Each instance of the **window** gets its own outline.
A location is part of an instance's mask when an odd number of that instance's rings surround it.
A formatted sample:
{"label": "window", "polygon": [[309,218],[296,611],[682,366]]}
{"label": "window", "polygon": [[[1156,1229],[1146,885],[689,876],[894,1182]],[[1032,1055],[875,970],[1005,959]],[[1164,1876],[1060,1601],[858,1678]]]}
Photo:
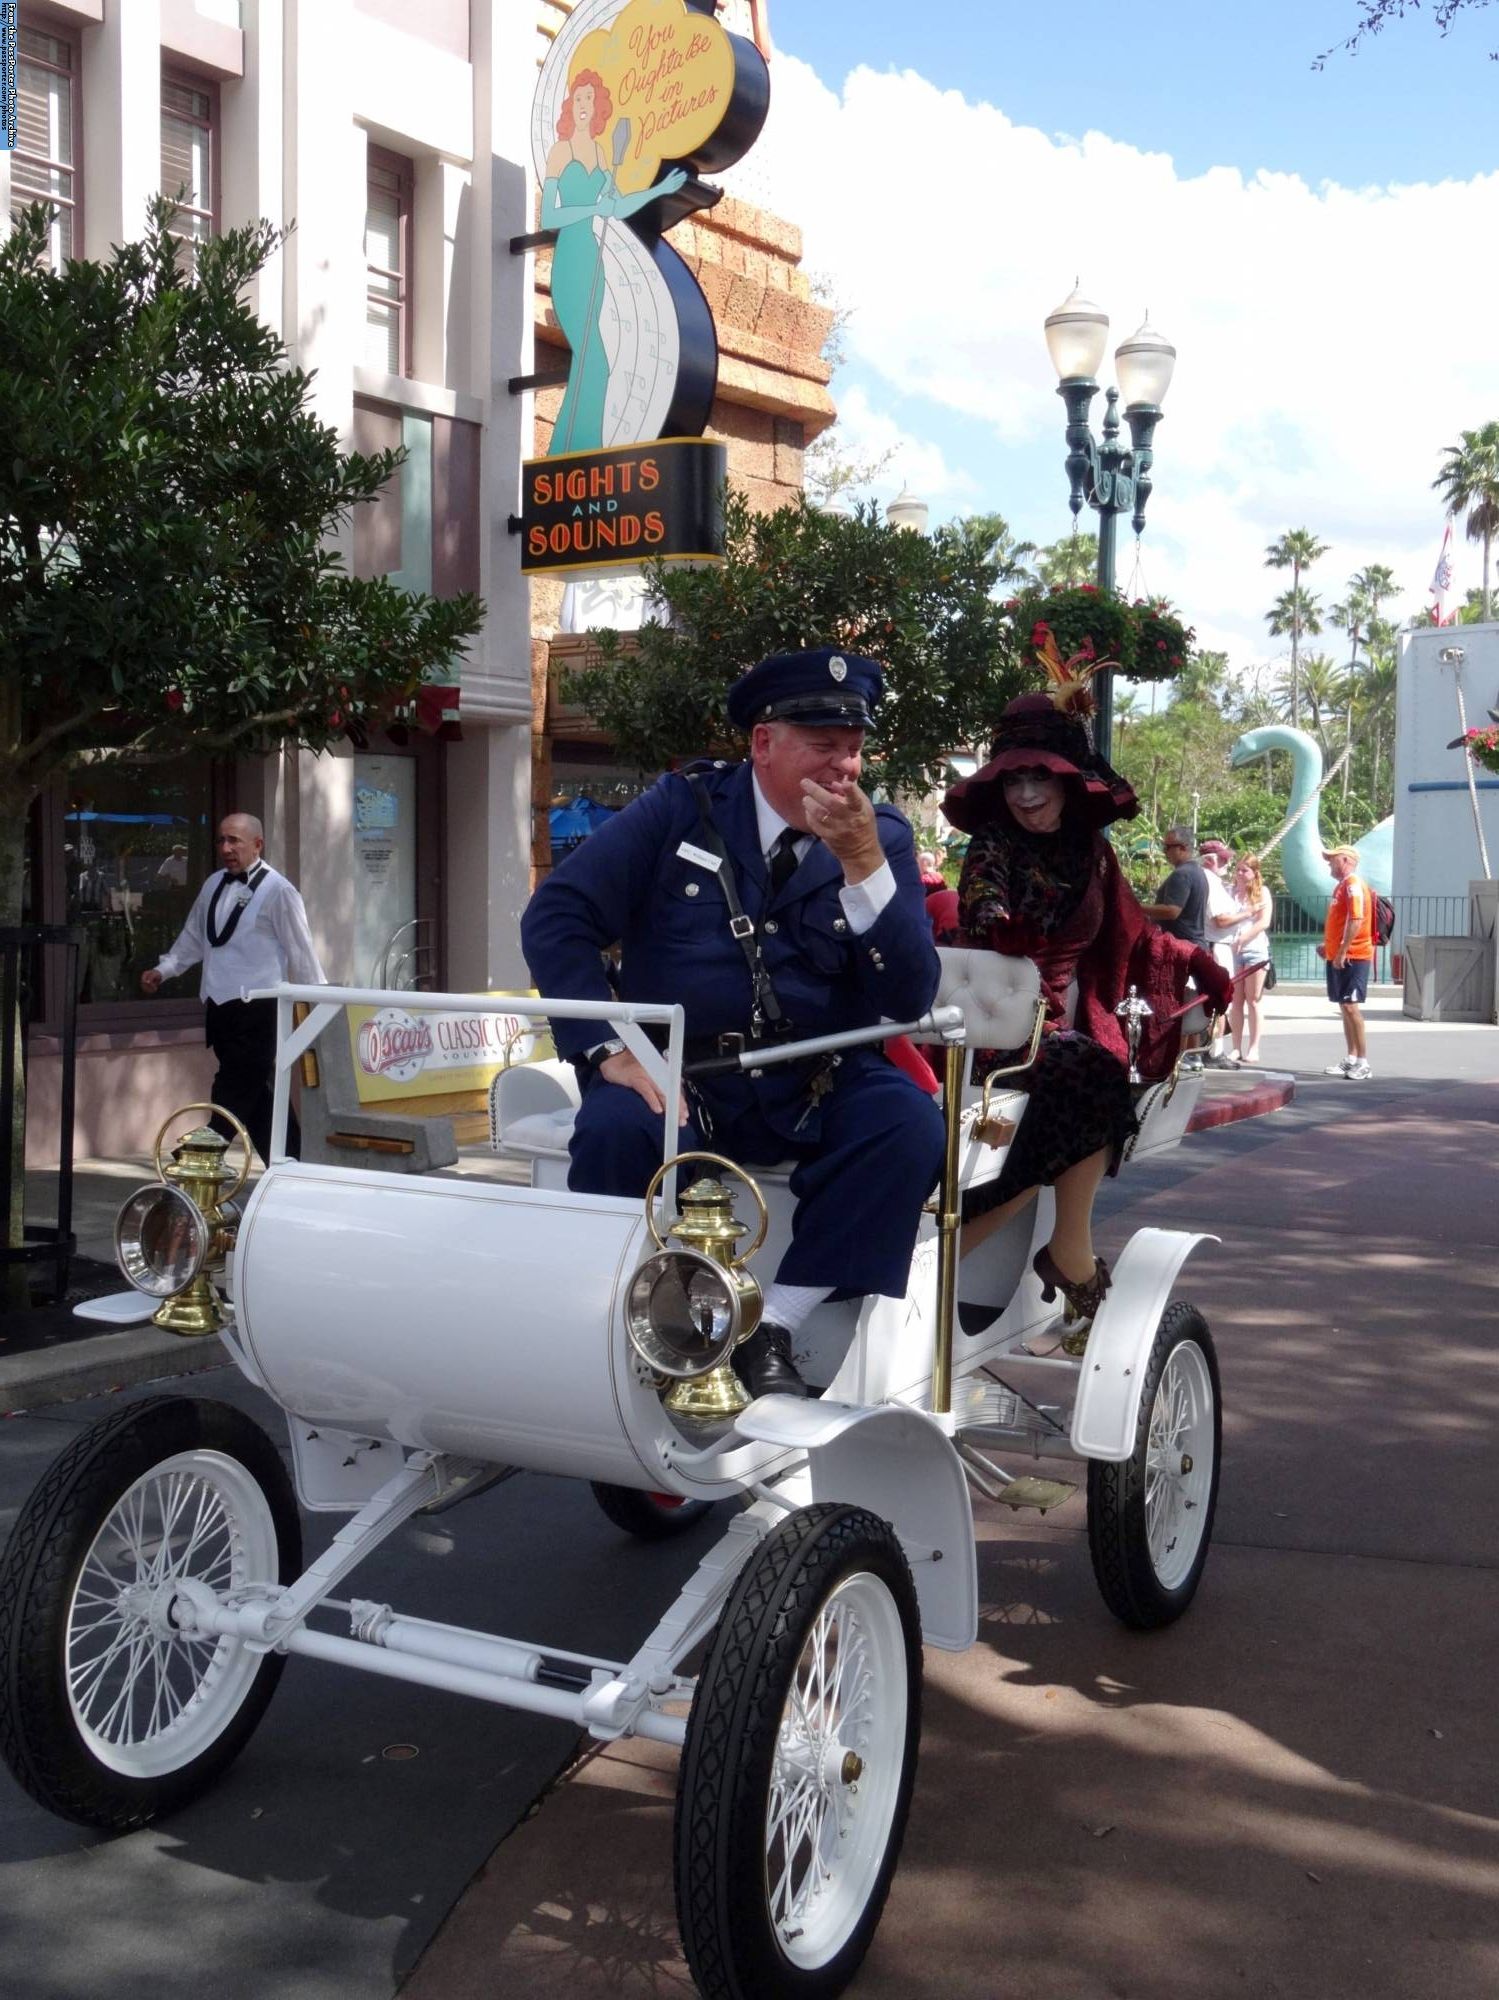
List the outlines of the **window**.
{"label": "window", "polygon": [[77,52],[71,41],[24,26],[19,32],[17,55],[17,143],[11,158],[12,213],[43,199],[51,205],[52,217],[47,254],[51,268],[58,271],[73,254],[79,235],[77,167]]}
{"label": "window", "polygon": [[216,97],[213,87],[188,76],[167,71],[163,73],[161,119],[161,193],[180,205],[172,232],[179,245],[179,266],[189,276],[195,265],[197,247],[214,234],[216,189],[215,128]]}
{"label": "window", "polygon": [[368,153],[365,246],[367,294],[365,365],[392,375],[411,374],[410,259],[413,175],[410,161],[371,146]]}

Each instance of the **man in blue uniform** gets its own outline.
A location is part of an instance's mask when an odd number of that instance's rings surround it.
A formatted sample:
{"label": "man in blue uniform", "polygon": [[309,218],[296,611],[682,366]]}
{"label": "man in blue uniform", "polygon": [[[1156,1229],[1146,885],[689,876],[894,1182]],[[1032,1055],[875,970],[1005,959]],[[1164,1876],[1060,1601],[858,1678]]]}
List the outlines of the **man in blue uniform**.
{"label": "man in blue uniform", "polygon": [[[728,719],[750,736],[750,762],[669,775],[585,842],[537,890],[523,920],[522,939],[531,974],[542,996],[609,1000],[602,952],[620,944],[619,998],[684,1005],[689,1063],[732,1047],[736,1039],[797,1039],[922,1015],[935,999],[939,975],[909,824],[892,806],[874,806],[858,785],[865,732],[883,688],[876,661],[825,648],[762,660],[729,690]],[[766,1298],[763,1326],[736,1350],[735,1367],[753,1394],[807,1392],[791,1362],[791,1338],[814,1307],[834,1293],[902,1295],[922,1207],[940,1168],[944,1130],[938,1107],[873,1047],[694,1083],[681,1112],[680,1148],[707,1144],[748,1166],[793,1160],[794,1236]],[[569,1186],[578,1191],[641,1196],[660,1160],[663,1099],[638,1061],[592,1022],[555,1022],[555,1046],[583,1069],[584,1093],[574,1132]]]}

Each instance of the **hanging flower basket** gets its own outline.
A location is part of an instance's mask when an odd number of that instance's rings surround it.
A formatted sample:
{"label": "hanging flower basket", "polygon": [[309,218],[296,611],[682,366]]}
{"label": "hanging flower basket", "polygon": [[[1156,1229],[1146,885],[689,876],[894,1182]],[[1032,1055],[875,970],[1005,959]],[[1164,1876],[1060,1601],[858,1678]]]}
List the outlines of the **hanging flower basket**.
{"label": "hanging flower basket", "polygon": [[1458,741],[1475,764],[1489,772],[1499,774],[1499,724],[1492,724],[1482,728],[1471,728]]}
{"label": "hanging flower basket", "polygon": [[1182,670],[1196,637],[1164,600],[1131,602],[1091,585],[1047,587],[1033,586],[1005,604],[1022,658],[1030,665],[1040,665],[1040,651],[1048,631],[1064,658],[1079,654],[1115,662],[1119,675],[1141,681],[1171,680]]}

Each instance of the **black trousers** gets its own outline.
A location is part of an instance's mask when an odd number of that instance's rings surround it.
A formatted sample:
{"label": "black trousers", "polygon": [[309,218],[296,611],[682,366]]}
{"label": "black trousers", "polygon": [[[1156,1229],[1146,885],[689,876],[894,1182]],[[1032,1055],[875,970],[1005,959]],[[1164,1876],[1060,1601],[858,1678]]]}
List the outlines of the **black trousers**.
{"label": "black trousers", "polygon": [[[272,1123],[274,1062],[276,1038],[276,1001],[266,999],[250,1001],[206,1002],[206,1042],[219,1063],[212,1090],[213,1099],[242,1121],[263,1164],[268,1162]],[[295,1110],[288,1110],[287,1148],[290,1158],[300,1158],[300,1132]],[[214,1117],[211,1125],[227,1139],[235,1135],[226,1122]]]}

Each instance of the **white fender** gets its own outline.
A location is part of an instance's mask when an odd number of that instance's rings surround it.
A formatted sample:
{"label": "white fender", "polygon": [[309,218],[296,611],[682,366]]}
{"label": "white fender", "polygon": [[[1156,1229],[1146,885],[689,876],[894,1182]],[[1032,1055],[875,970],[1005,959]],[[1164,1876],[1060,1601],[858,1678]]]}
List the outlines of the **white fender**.
{"label": "white fender", "polygon": [[1145,1366],[1179,1270],[1199,1243],[1221,1241],[1217,1236],[1145,1227],[1132,1237],[1113,1271],[1113,1284],[1094,1322],[1080,1366],[1079,1386],[1072,1413],[1071,1442],[1077,1457],[1118,1462],[1128,1459],[1134,1447]]}
{"label": "white fender", "polygon": [[898,1404],[862,1406],[776,1396],[759,1399],[737,1419],[736,1430],[750,1439],[807,1453],[812,1499],[863,1506],[892,1524],[908,1557],[917,1591],[925,1643],[959,1652],[973,1643],[977,1632],[977,1588],[972,1515],[966,1478],[951,1442],[927,1416]]}

